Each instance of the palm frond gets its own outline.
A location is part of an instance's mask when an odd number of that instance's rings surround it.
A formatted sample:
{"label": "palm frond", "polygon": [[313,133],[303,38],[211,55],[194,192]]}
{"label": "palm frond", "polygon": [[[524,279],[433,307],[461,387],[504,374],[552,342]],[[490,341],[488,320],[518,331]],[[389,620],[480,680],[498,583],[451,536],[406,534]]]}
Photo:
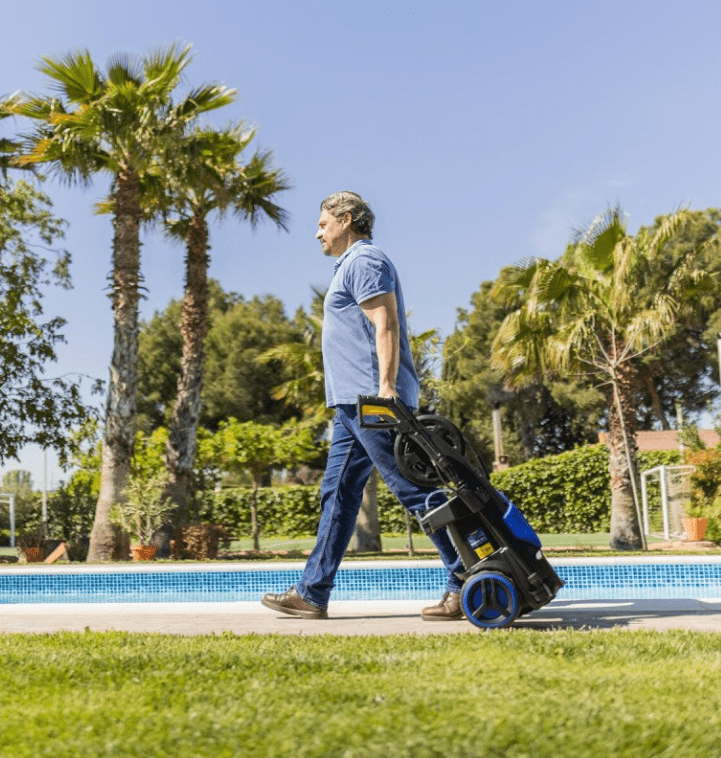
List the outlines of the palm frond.
{"label": "palm frond", "polygon": [[107,79],[110,84],[117,87],[129,84],[137,88],[142,85],[144,77],[143,63],[138,57],[123,53],[116,53],[108,59],[106,66],[107,72]]}
{"label": "palm frond", "polygon": [[102,77],[96,68],[88,51],[86,50],[69,53],[58,58],[42,57],[37,69],[53,80],[55,89],[67,98],[71,103],[85,103],[96,99],[101,95],[104,84]]}
{"label": "palm frond", "polygon": [[690,214],[687,209],[679,209],[663,218],[655,234],[648,242],[647,249],[651,255],[655,255],[664,249],[668,242],[687,224],[690,219]]}
{"label": "palm frond", "polygon": [[529,289],[537,271],[542,268],[551,264],[548,260],[537,258],[528,258],[515,265],[505,267],[501,270],[497,279],[490,291],[489,296],[492,301],[503,307],[513,307],[518,305],[518,301]]}
{"label": "palm frond", "polygon": [[172,91],[180,80],[184,70],[192,60],[190,44],[182,48],[179,43],[175,43],[167,47],[162,47],[143,57],[143,64],[146,82],[144,86],[153,89],[160,89],[168,94]]}
{"label": "palm frond", "polygon": [[575,280],[570,270],[562,266],[549,265],[537,269],[528,293],[529,304],[533,307],[546,307],[563,299],[569,291]]}
{"label": "palm frond", "polygon": [[173,110],[171,119],[178,123],[182,124],[194,119],[199,115],[231,104],[237,98],[237,90],[226,88],[220,85],[207,85],[193,89]]}
{"label": "palm frond", "polygon": [[581,268],[600,273],[607,271],[612,267],[614,260],[614,252],[618,243],[626,236],[626,226],[625,215],[619,206],[608,209],[593,220],[585,230],[577,231],[572,243],[575,249],[575,254]]}
{"label": "palm frond", "polygon": [[272,200],[275,195],[290,188],[290,184],[285,174],[278,169],[271,168],[272,153],[268,151],[255,153],[249,162],[239,170],[229,187],[232,199],[233,211],[242,218],[249,220],[254,229],[258,221],[266,217],[283,230],[288,231],[289,214]]}

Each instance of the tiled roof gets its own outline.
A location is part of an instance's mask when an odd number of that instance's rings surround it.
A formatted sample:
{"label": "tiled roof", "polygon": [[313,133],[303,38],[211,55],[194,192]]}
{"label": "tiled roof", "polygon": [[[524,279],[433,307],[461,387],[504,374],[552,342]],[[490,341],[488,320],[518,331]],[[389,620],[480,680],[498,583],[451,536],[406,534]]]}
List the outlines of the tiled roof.
{"label": "tiled roof", "polygon": [[[637,432],[637,445],[639,451],[678,450],[679,446],[676,430],[668,430],[664,431],[643,431]],[[715,447],[719,442],[719,436],[716,431],[707,429],[699,429],[698,432],[701,439],[707,447]],[[599,433],[599,441],[606,442],[606,433]]]}

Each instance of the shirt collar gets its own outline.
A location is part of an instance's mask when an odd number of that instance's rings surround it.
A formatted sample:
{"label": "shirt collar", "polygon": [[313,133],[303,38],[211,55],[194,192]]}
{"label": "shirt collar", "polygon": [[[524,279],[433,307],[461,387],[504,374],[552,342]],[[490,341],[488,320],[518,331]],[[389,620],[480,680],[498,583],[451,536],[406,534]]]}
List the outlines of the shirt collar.
{"label": "shirt collar", "polygon": [[357,241],[346,250],[336,261],[334,265],[334,274],[342,264],[345,259],[359,246],[366,245],[373,245],[372,241],[369,239],[362,239]]}

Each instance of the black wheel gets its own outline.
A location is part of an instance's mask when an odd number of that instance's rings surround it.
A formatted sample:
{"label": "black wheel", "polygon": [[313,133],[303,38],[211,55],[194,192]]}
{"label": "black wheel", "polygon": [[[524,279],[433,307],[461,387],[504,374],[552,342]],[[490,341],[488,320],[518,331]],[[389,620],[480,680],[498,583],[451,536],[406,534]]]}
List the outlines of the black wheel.
{"label": "black wheel", "polygon": [[497,629],[510,625],[518,616],[520,611],[518,593],[515,586],[511,580],[503,574],[493,571],[485,571],[474,575],[465,582],[461,591],[461,605],[463,612],[469,621],[476,626],[483,629]]}
{"label": "black wheel", "polygon": [[[394,451],[396,463],[401,474],[412,482],[421,486],[436,486],[443,483],[438,473],[425,452],[413,438],[404,434],[396,436]],[[430,435],[441,439],[462,457],[465,453],[465,441],[459,430],[449,421],[443,417],[432,415],[422,415],[416,419]]]}

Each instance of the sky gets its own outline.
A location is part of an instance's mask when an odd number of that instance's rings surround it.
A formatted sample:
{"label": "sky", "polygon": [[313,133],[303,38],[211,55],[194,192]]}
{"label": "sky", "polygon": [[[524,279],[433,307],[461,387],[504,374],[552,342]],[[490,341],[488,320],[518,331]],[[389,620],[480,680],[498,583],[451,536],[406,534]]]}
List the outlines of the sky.
{"label": "sky", "polygon": [[[211,228],[211,274],[227,290],[246,296],[273,294],[285,304],[287,315],[310,305],[313,286],[326,287],[333,269],[314,237],[321,199],[333,192],[351,188],[367,198],[377,216],[374,240],[391,258],[399,271],[414,333],[435,327],[443,338],[453,332],[458,315],[484,280],[494,280],[502,267],[530,256],[558,258],[572,234],[610,206],[621,204],[632,231],[680,207],[699,209],[721,205],[717,148],[721,111],[719,92],[721,4],[711,0],[482,0],[395,2],[319,0],[203,0],[126,0],[121,5],[76,0],[64,10],[49,0],[26,0],[3,7],[3,44],[0,48],[0,97],[16,92],[49,93],[48,83],[36,68],[40,59],[86,48],[101,68],[118,51],[139,56],[175,43],[192,45],[193,59],[179,97],[191,86],[214,82],[239,90],[236,102],[208,118],[218,126],[244,121],[256,128],[255,147],[273,151],[275,165],[286,173],[293,187],[278,199],[290,215],[289,233],[264,223],[254,231],[230,218]],[[70,222],[64,243],[72,254],[73,291],[48,290],[44,313],[66,318],[65,342],[47,376],[72,372],[107,381],[112,345],[112,318],[107,290],[112,238],[110,217],[94,215],[93,204],[108,193],[108,180],[100,176],[89,189],[45,182],[56,213]],[[142,268],[146,290],[140,317],[147,319],[183,293],[183,252],[156,231],[143,235]],[[31,446],[3,469],[30,469],[35,486],[56,486],[63,477],[51,450],[44,473],[43,452]],[[23,125],[4,120],[3,136]]]}

